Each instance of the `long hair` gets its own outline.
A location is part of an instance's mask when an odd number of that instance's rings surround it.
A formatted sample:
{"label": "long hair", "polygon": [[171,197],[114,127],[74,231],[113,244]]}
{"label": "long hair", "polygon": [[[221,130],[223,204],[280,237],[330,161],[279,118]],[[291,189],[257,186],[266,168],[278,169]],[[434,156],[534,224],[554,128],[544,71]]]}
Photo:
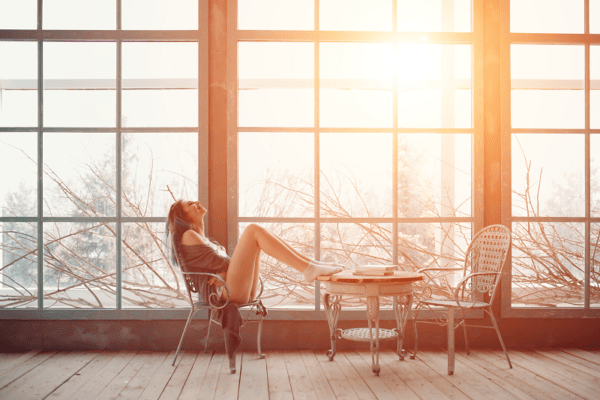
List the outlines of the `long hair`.
{"label": "long hair", "polygon": [[195,229],[191,219],[183,208],[183,200],[180,199],[173,203],[169,211],[166,225],[166,242],[169,246],[172,264],[173,263],[181,268],[179,260],[180,252],[180,245],[183,234],[188,230]]}

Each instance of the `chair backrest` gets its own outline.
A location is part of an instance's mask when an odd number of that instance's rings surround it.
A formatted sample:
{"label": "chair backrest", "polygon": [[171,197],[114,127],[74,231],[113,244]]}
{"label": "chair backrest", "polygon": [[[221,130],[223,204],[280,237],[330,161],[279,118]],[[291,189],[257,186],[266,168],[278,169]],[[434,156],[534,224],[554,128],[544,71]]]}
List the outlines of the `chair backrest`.
{"label": "chair backrest", "polygon": [[186,288],[191,300],[191,293],[199,293],[199,288],[197,280],[199,278],[185,274],[185,272],[189,272],[185,266],[181,261],[179,255],[179,251],[178,246],[174,246],[173,251],[176,260],[181,270],[183,275]]}
{"label": "chair backrest", "polygon": [[496,275],[486,275],[473,277],[472,286],[473,295],[477,292],[482,293],[487,293],[491,296],[490,301],[491,303],[495,296],[497,286],[506,263],[506,259],[511,245],[511,233],[509,229],[502,225],[491,225],[479,231],[473,239],[466,253],[465,266],[465,274],[467,274],[470,266],[470,273],[481,273],[490,272],[499,273]]}

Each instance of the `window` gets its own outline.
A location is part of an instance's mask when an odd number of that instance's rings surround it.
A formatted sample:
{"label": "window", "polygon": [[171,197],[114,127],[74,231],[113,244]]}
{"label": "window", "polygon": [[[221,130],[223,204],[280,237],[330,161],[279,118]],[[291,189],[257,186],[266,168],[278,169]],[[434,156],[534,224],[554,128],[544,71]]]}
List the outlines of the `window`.
{"label": "window", "polygon": [[505,223],[513,229],[512,274],[504,286],[511,287],[503,293],[503,310],[510,316],[546,315],[553,316],[598,316],[595,311],[600,305],[598,272],[600,265],[600,228],[598,158],[600,140],[600,40],[590,33],[598,32],[598,12],[600,4],[597,0],[564,1],[512,0],[503,11],[503,18],[510,16],[510,25],[505,25],[503,51],[511,53],[503,65],[503,149],[512,156],[505,159],[503,169],[510,170],[510,182],[503,194]]}
{"label": "window", "polygon": [[[292,2],[239,0],[228,4],[228,77],[237,95],[229,104],[229,191],[236,194],[237,201],[229,204],[229,244],[231,249],[247,223],[263,224],[310,257],[343,263],[350,268],[367,263],[394,263],[412,271],[427,266],[453,266],[461,263],[472,232],[482,226],[483,204],[480,190],[483,125],[483,93],[481,61],[482,26],[470,21],[481,21],[482,2],[469,0],[437,1],[308,0]],[[296,272],[264,256],[263,261],[268,306],[319,308],[319,285],[304,284]],[[440,277],[441,287],[455,282],[453,274]]]}
{"label": "window", "polygon": [[71,0],[15,1],[0,0],[0,134],[0,308],[49,310],[60,316],[60,309],[99,309],[112,310],[187,307],[187,294],[165,252],[165,218],[173,198],[198,198],[206,204],[206,169],[198,168],[207,157],[207,23],[207,2],[194,0],[171,2],[164,0],[79,1]]}

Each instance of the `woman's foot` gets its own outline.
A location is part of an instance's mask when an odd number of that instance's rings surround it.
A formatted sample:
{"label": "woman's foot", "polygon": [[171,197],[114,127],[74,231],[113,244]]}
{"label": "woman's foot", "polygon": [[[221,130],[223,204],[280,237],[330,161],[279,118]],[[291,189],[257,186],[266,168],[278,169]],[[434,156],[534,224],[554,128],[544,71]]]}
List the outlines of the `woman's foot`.
{"label": "woman's foot", "polygon": [[306,269],[302,274],[306,282],[311,282],[315,280],[317,276],[329,276],[339,272],[343,271],[343,267],[339,266],[319,264],[315,262],[310,262],[308,267]]}

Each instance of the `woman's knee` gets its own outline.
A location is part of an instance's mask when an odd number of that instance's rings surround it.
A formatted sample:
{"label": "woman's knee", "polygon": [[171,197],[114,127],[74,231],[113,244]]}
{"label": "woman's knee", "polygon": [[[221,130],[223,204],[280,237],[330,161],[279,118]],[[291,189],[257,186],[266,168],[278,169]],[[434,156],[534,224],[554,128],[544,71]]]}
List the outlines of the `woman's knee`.
{"label": "woman's knee", "polygon": [[266,230],[265,228],[257,224],[253,223],[250,224],[245,227],[243,234],[250,235],[251,237],[256,238],[263,234]]}

